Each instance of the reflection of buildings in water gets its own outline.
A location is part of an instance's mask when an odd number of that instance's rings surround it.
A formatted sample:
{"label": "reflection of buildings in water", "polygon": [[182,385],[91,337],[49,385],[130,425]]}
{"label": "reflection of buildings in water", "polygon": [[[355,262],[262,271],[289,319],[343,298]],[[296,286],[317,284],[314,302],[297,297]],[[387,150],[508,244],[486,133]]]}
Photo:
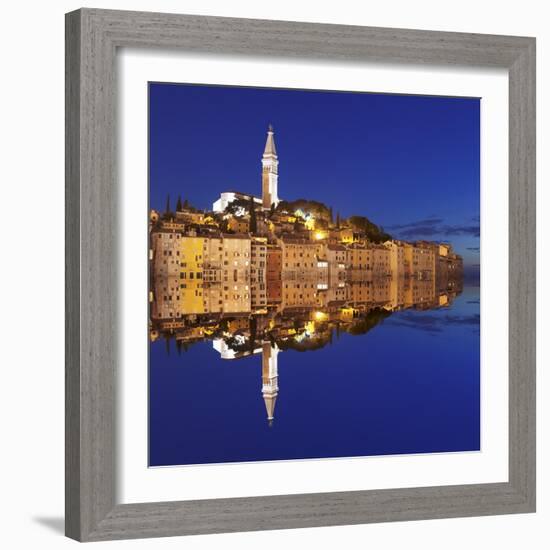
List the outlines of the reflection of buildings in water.
{"label": "reflection of buildings in water", "polygon": [[[437,253],[433,243],[421,244],[418,248],[407,243],[398,246],[394,241],[385,244],[368,246],[355,243],[345,247],[328,243],[318,244],[301,239],[285,237],[277,244],[270,243],[264,238],[239,235],[222,235],[207,239],[157,231],[152,236],[150,300],[152,320],[178,319],[191,314],[209,314],[264,313],[269,310],[280,310],[299,307],[325,307],[333,303],[366,302],[397,307],[409,307],[413,304],[439,302],[439,295],[447,291],[460,291],[462,283],[462,263],[455,255],[447,256]],[[436,246],[445,250],[450,247]]]}
{"label": "reflection of buildings in water", "polygon": [[[350,291],[347,296],[361,298],[369,296],[369,300],[354,300],[343,303],[333,302],[322,309],[315,307],[296,307],[281,309],[272,309],[263,314],[253,315],[242,313],[227,316],[222,313],[195,315],[187,315],[177,320],[152,321],[150,335],[152,341],[162,336],[168,339],[175,339],[178,352],[199,341],[212,340],[214,348],[224,360],[235,360],[252,355],[262,354],[261,389],[269,425],[273,424],[277,398],[279,394],[278,375],[278,353],[290,350],[305,351],[320,349],[329,344],[343,331],[353,335],[366,334],[395,311],[410,308],[422,310],[449,306],[460,291],[454,289],[434,294],[432,282],[428,280],[409,280],[403,278],[350,283],[345,287]],[[372,300],[373,296],[388,298],[377,303]]]}

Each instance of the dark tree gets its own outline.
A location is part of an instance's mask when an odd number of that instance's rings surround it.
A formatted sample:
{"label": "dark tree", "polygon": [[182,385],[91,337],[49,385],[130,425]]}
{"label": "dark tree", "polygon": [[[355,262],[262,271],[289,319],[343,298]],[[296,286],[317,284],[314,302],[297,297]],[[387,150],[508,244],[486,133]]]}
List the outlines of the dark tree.
{"label": "dark tree", "polygon": [[375,243],[383,242],[392,239],[390,235],[386,233],[379,227],[364,216],[351,216],[348,221],[355,230],[362,233],[366,238]]}
{"label": "dark tree", "polygon": [[341,221],[340,219],[340,216],[339,211],[336,216],[336,226],[339,230]]}
{"label": "dark tree", "polygon": [[168,214],[171,212],[170,203],[170,196],[169,194],[167,195],[166,204],[165,213]]}
{"label": "dark tree", "polygon": [[245,199],[238,198],[229,203],[224,212],[228,214],[235,215],[242,210],[249,211],[250,209],[250,202]]}
{"label": "dark tree", "polygon": [[329,209],[329,220],[332,225],[333,222],[333,210],[331,206]]}
{"label": "dark tree", "polygon": [[250,339],[250,351],[254,352],[253,351],[255,347],[255,343],[257,338],[257,320],[255,316],[251,317],[249,321]]}
{"label": "dark tree", "polygon": [[187,199],[185,199],[183,203],[183,207],[184,209],[188,209],[189,207],[189,203]]}
{"label": "dark tree", "polygon": [[228,220],[222,218],[219,222],[219,225],[220,229],[223,233],[227,233],[229,231],[228,226]]}
{"label": "dark tree", "polygon": [[257,220],[255,206],[253,197],[250,197],[249,205],[250,221],[250,226],[249,228],[250,232],[255,234],[257,231]]}
{"label": "dark tree", "polygon": [[177,204],[176,207],[176,211],[181,212],[182,210],[182,205],[181,196],[178,196]]}

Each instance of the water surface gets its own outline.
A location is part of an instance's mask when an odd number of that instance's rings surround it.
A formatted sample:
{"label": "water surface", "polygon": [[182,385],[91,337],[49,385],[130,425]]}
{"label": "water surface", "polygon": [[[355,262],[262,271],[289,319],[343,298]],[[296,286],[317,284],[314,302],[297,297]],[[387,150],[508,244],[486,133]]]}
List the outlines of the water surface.
{"label": "water surface", "polygon": [[[233,338],[230,343],[235,349],[230,349],[215,335],[184,343],[160,338],[150,344],[149,455],[150,466],[443,452],[480,450],[480,368],[479,287],[466,287],[448,306],[428,309],[373,310],[360,322],[344,325],[309,315],[312,320],[297,324],[295,338],[271,342],[267,347],[276,358],[276,397],[266,404],[266,364],[262,365],[262,345],[258,345],[255,334],[246,341]],[[221,343],[225,356],[234,355],[235,359],[224,359],[220,353]],[[236,336],[251,333],[248,329],[235,331]],[[268,421],[270,405],[273,418]]]}

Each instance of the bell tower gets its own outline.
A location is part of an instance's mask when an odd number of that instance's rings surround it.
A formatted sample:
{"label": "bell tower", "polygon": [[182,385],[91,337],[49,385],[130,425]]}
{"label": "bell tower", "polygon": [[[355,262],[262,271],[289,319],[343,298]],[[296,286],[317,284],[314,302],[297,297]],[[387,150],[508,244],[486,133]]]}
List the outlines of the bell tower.
{"label": "bell tower", "polygon": [[266,144],[262,158],[262,205],[264,209],[269,209],[273,204],[277,205],[279,201],[278,196],[278,159],[275,146],[274,137],[274,132],[271,123],[268,128]]}
{"label": "bell tower", "polygon": [[271,343],[267,342],[262,344],[262,392],[267,414],[268,425],[272,426],[274,417],[275,405],[278,393],[278,375],[277,362],[278,348],[271,348]]}

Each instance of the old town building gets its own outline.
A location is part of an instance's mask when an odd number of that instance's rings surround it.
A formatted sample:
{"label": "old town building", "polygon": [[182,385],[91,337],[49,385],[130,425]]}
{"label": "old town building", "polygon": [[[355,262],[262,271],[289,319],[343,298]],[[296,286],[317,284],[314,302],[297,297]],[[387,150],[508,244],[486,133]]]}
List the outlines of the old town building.
{"label": "old town building", "polygon": [[251,292],[251,309],[265,309],[267,305],[267,284],[266,280],[267,272],[267,240],[264,238],[258,238],[256,237],[251,240],[250,286]]}
{"label": "old town building", "polygon": [[268,305],[274,305],[279,304],[282,300],[282,251],[280,247],[275,245],[267,245],[266,252],[267,263],[266,270],[267,301]]}
{"label": "old town building", "polygon": [[[462,259],[449,244],[425,241],[411,242],[390,239],[382,232],[370,239],[372,226],[352,225],[337,214],[335,223],[331,209],[315,201],[298,200],[292,208],[285,202],[281,208],[278,192],[279,163],[273,129],[270,125],[261,159],[261,197],[234,191],[224,191],[213,205],[213,212],[201,211],[179,200],[176,213],[170,212],[168,199],[164,215],[152,209],[149,218],[150,246],[149,252],[151,320],[163,320],[165,327],[178,328],[186,316],[206,318],[241,316],[246,320],[251,314],[270,313],[311,308],[382,307],[393,309],[437,303],[444,305],[446,296],[461,291],[463,271]],[[189,338],[195,333],[187,326]]]}

